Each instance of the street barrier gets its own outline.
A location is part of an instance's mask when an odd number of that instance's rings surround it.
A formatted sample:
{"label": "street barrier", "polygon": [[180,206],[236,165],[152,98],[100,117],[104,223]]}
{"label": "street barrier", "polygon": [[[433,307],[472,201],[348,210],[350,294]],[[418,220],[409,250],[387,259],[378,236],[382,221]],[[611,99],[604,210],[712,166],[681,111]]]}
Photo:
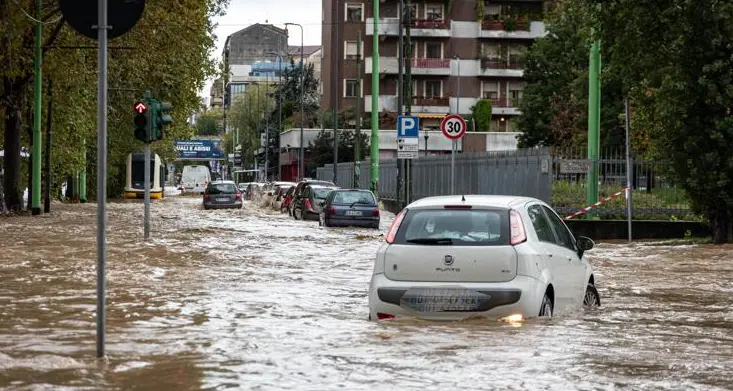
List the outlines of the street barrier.
{"label": "street barrier", "polygon": [[602,199],[599,201],[589,206],[584,208],[579,211],[565,217],[565,220],[568,220],[578,216],[586,213],[593,209],[598,207],[616,198],[621,194],[625,194],[627,190],[630,190],[630,188],[623,188],[622,190],[607,197]]}

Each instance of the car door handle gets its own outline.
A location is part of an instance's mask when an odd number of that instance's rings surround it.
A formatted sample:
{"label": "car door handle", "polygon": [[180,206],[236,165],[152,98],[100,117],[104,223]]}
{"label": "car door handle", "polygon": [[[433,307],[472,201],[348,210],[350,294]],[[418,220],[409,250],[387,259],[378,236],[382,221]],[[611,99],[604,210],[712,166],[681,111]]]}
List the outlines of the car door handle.
{"label": "car door handle", "polygon": [[553,257],[553,254],[551,253],[547,253],[547,256],[551,258]]}

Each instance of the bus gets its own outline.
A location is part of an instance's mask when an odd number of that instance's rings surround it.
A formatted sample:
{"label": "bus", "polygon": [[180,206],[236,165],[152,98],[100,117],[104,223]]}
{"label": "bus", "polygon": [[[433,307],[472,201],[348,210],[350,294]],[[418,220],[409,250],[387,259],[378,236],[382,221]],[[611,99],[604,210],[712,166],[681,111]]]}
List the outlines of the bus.
{"label": "bus", "polygon": [[[144,153],[132,153],[127,156],[126,173],[126,182],[124,190],[124,197],[128,199],[144,198],[144,170],[145,158]],[[158,155],[154,154],[151,158],[151,173],[150,178],[151,182],[150,195],[150,199],[160,199],[164,197],[164,186],[167,174],[166,166]]]}

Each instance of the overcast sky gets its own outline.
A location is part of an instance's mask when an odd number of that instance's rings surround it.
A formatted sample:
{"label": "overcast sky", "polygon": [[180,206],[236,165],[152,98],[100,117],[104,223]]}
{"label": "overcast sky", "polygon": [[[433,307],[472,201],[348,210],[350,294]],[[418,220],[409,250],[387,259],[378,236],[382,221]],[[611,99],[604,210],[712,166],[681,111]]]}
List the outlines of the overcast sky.
{"label": "overcast sky", "polygon": [[[217,46],[213,54],[215,58],[221,60],[221,55],[227,36],[252,24],[259,23],[268,23],[284,28],[284,23],[289,22],[302,24],[304,32],[304,45],[321,45],[321,18],[322,0],[231,0],[226,15],[213,21],[219,25],[215,30]],[[289,45],[301,45],[301,35],[300,28],[296,26],[289,26]],[[201,93],[202,97],[208,97],[211,80],[209,80]]]}

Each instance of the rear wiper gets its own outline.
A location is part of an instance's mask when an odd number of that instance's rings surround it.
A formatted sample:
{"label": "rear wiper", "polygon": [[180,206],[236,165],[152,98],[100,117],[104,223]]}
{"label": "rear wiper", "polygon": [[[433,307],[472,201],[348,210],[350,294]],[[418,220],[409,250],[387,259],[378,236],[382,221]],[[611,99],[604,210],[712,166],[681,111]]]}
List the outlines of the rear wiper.
{"label": "rear wiper", "polygon": [[424,244],[446,245],[450,245],[453,244],[453,239],[447,238],[416,238],[414,239],[410,239],[405,241],[409,243]]}

